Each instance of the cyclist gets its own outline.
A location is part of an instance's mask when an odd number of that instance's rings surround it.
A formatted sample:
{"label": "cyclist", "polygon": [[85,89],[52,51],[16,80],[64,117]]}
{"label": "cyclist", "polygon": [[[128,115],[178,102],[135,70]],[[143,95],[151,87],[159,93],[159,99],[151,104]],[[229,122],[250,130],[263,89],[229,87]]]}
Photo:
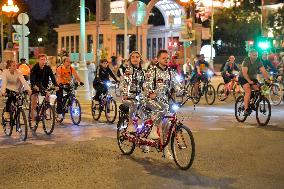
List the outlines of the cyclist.
{"label": "cyclist", "polygon": [[[29,94],[30,95],[31,95],[31,91],[29,86],[27,82],[23,76],[20,70],[17,70],[17,64],[15,61],[9,60],[7,62],[6,69],[3,70],[2,77],[2,83],[1,92],[2,96],[7,96],[5,95],[9,94],[14,91],[15,92],[20,92],[19,89],[23,85],[25,90],[27,90]],[[4,119],[9,120],[10,118],[10,112],[11,103],[16,101],[16,98],[14,97],[9,96],[6,102],[6,112],[4,112]]]}
{"label": "cyclist", "polygon": [[269,76],[264,67],[260,59],[258,59],[258,52],[255,50],[251,50],[249,57],[245,58],[242,64],[241,71],[239,75],[239,82],[242,86],[245,92],[244,100],[244,104],[245,110],[244,114],[247,115],[250,113],[247,111],[249,103],[251,92],[252,89],[257,90],[259,90],[259,88],[257,84],[258,83],[257,78],[257,74],[260,70],[263,75],[265,79],[269,79]]}
{"label": "cyclist", "polygon": [[63,85],[70,85],[74,76],[76,80],[77,83],[79,83],[79,85],[84,85],[84,84],[81,80],[75,69],[71,66],[71,62],[69,57],[65,57],[64,59],[63,57],[63,64],[57,68],[56,73],[56,78],[59,88],[56,93],[57,99],[57,109],[56,109],[58,116],[59,120],[63,118],[62,112],[63,113],[62,107],[63,89],[64,91]]}
{"label": "cyclist", "polygon": [[19,64],[18,68],[22,73],[25,79],[28,81],[30,76],[30,67],[27,65],[26,60],[25,58],[21,58],[20,60],[20,64]]}
{"label": "cyclist", "polygon": [[275,73],[279,72],[277,70],[268,58],[268,54],[267,52],[263,52],[262,55],[262,60],[261,58],[262,63],[266,70],[266,71],[270,72],[268,71],[273,71]]}
{"label": "cyclist", "polygon": [[108,88],[107,83],[110,81],[109,76],[110,76],[117,82],[119,82],[112,71],[111,70],[108,65],[108,63],[107,59],[101,59],[100,62],[100,64],[96,71],[96,75],[95,79],[93,83],[94,89],[96,90],[96,94],[94,97],[95,100],[99,101],[100,104],[101,102],[101,97],[100,99],[101,94],[105,94],[108,92]]}
{"label": "cyclist", "polygon": [[141,93],[142,91],[143,84],[145,80],[144,71],[143,73],[142,64],[142,58],[141,54],[137,51],[132,51],[132,52],[129,57],[129,61],[130,65],[127,68],[124,75],[123,74],[121,85],[123,97],[123,104],[124,104],[128,105],[129,109],[129,119],[128,130],[130,133],[135,131],[134,127],[133,126],[133,119],[132,121],[133,116],[136,116],[137,104],[137,100],[136,102],[135,97]]}
{"label": "cyclist", "polygon": [[226,90],[227,88],[226,94],[227,96],[229,92],[234,84],[235,83],[231,83],[228,87],[228,85],[231,81],[234,82],[233,78],[234,79],[236,77],[233,72],[234,70],[239,71],[240,71],[238,67],[235,62],[235,57],[232,55],[231,55],[225,65],[221,74],[222,74],[223,79],[225,84]]}
{"label": "cyclist", "polygon": [[120,65],[118,70],[117,75],[119,78],[123,76],[124,75],[128,65],[129,64],[127,59],[123,60],[121,65]]}
{"label": "cyclist", "polygon": [[198,90],[198,87],[200,83],[200,81],[207,81],[208,79],[208,75],[206,74],[204,74],[207,69],[211,70],[214,74],[214,71],[210,64],[206,61],[205,62],[205,58],[204,54],[200,54],[199,58],[198,56],[196,57],[200,59],[195,63],[194,68],[194,72],[192,78],[192,83],[194,84],[195,94]]}
{"label": "cyclist", "polygon": [[[38,93],[40,90],[48,88],[48,86],[51,78],[51,80],[54,86],[58,86],[55,78],[51,68],[49,67],[51,66],[46,65],[47,59],[46,55],[44,54],[40,54],[39,57],[39,62],[35,64],[31,70],[30,79],[32,91],[33,91],[31,97],[31,106],[32,110],[35,110],[37,104],[38,94]],[[33,122],[34,120],[34,111],[31,111],[31,118]],[[49,96],[49,94],[46,95]]]}
{"label": "cyclist", "polygon": [[[146,105],[151,109],[153,114],[155,118],[154,122],[154,126],[149,136],[150,139],[155,139],[159,138],[157,131],[157,127],[160,125],[163,118],[169,111],[169,96],[173,90],[176,91],[180,90],[181,86],[179,82],[175,79],[178,74],[172,70],[168,67],[168,63],[169,57],[167,50],[159,50],[157,57],[158,57],[158,64],[147,71],[146,76],[146,91],[150,99]],[[162,127],[164,131],[167,129],[165,124],[168,122],[163,122]],[[171,155],[167,148],[167,155],[170,159]]]}

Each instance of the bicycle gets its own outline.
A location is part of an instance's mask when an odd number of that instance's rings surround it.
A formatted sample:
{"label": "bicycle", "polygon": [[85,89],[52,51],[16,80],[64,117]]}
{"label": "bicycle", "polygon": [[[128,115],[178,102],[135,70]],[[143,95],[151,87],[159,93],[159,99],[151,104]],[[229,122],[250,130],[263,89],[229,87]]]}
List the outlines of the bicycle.
{"label": "bicycle", "polygon": [[[231,93],[233,94],[234,100],[235,100],[244,93],[244,92],[241,86],[238,82],[238,79],[236,74],[235,77],[232,79],[231,80],[229,84],[228,82],[229,87],[224,83],[220,83],[217,88],[217,96],[220,101],[224,101],[228,98]],[[232,85],[233,82],[233,86]],[[232,87],[230,87],[231,85]]]}
{"label": "bicycle", "polygon": [[122,92],[121,92],[120,88],[120,84],[118,83],[116,83],[115,86],[115,93],[117,97],[120,97]]}
{"label": "bicycle", "polygon": [[[216,94],[215,89],[211,83],[210,85],[211,80],[211,76],[212,77],[214,73],[210,71],[206,72],[208,73],[203,73],[201,77],[201,82],[203,83],[202,87],[200,82],[198,85],[198,90],[196,91],[194,84],[192,85],[191,90],[192,101],[194,104],[198,104],[202,96],[205,96],[206,101],[208,105],[212,105],[215,101],[215,98]],[[212,99],[209,98],[211,97]]]}
{"label": "bicycle", "polygon": [[[166,136],[164,141],[161,137],[157,140],[147,139],[154,125],[153,121],[150,117],[141,124],[143,125],[138,125],[138,118],[133,119],[133,124],[136,130],[135,134],[130,134],[127,130],[129,119],[128,107],[121,105],[119,112],[119,120],[117,126],[117,140],[120,151],[125,155],[129,155],[133,153],[137,145],[139,147],[144,145],[155,148],[159,152],[163,152],[163,157],[165,157],[165,149],[170,143],[173,156],[174,160],[176,164],[180,169],[185,170],[189,169],[192,165],[194,160],[195,154],[195,144],[193,135],[190,129],[182,124],[177,118],[176,112],[165,116],[164,117],[170,125],[167,131]],[[139,107],[141,112],[147,115],[151,112],[144,104],[145,103],[141,102]],[[179,153],[185,150],[184,157]],[[160,137],[160,129],[158,129],[158,134]]]}
{"label": "bicycle", "polygon": [[94,120],[98,121],[100,119],[102,111],[105,111],[105,115],[108,123],[112,123],[115,121],[117,114],[117,106],[116,102],[112,96],[109,92],[110,84],[112,83],[108,82],[104,84],[106,85],[108,89],[106,93],[107,94],[101,94],[100,98],[99,96],[101,102],[99,104],[99,101],[95,100],[95,96],[92,97],[92,104],[91,109],[92,115]]}
{"label": "bicycle", "polygon": [[37,104],[35,109],[36,115],[34,115],[35,117],[35,122],[33,126],[31,115],[31,111],[34,111],[31,106],[31,102],[30,104],[29,109],[29,125],[30,129],[34,132],[36,132],[37,128],[38,128],[39,122],[42,122],[44,132],[48,135],[49,135],[53,132],[55,124],[55,114],[54,109],[51,105],[48,99],[47,93],[50,92],[52,93],[55,89],[56,88],[50,88],[46,89],[41,89],[38,93],[43,95],[41,96],[40,94],[37,99]]}
{"label": "bicycle", "polygon": [[[244,104],[244,96],[239,96],[236,101],[235,104],[235,116],[238,122],[244,122],[247,118],[254,111],[256,111],[256,119],[259,125],[262,126],[266,126],[268,123],[270,119],[271,115],[271,106],[269,100],[265,97],[266,89],[264,88],[268,88],[267,84],[265,84],[261,83],[260,85],[259,83],[260,89],[261,90],[254,91],[256,90],[252,90],[249,103],[248,110],[248,114],[244,114],[245,109]],[[260,114],[262,114],[267,117],[263,120],[261,119]]]}
{"label": "bicycle", "polygon": [[19,93],[11,91],[11,92],[6,95],[7,98],[11,98],[15,97],[15,102],[12,101],[11,106],[9,111],[10,113],[10,120],[6,120],[4,117],[4,113],[8,111],[6,111],[6,106],[3,110],[2,115],[2,125],[4,132],[6,136],[10,136],[12,135],[13,127],[15,127],[17,133],[18,131],[19,135],[19,139],[23,141],[25,141],[27,138],[28,133],[28,129],[26,117],[25,113],[22,106],[23,106],[24,94],[25,96],[26,92],[22,93]]}
{"label": "bicycle", "polygon": [[268,96],[270,101],[271,101],[273,105],[277,106],[278,105],[282,102],[283,98],[283,90],[280,84],[282,82],[277,78],[281,77],[280,75],[273,72],[270,72],[271,76],[270,78],[271,82],[269,89],[269,96]]}
{"label": "bicycle", "polygon": [[68,108],[70,112],[71,119],[74,125],[79,125],[81,121],[81,107],[79,102],[75,95],[75,89],[76,91],[79,85],[76,83],[73,84],[68,84],[60,85],[60,87],[64,89],[66,92],[62,99],[62,118],[58,118],[57,105],[58,104],[57,99],[55,100],[54,105],[56,116],[56,121],[61,124],[65,117],[65,114],[68,113]]}

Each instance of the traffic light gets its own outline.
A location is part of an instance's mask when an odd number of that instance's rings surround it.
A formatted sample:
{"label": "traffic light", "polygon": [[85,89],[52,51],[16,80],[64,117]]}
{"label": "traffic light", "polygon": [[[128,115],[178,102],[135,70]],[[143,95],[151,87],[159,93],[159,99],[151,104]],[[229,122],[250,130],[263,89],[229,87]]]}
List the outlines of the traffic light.
{"label": "traffic light", "polygon": [[251,49],[255,48],[254,47],[254,41],[250,40],[249,41],[245,41],[245,47],[247,48],[245,48],[248,53]]}
{"label": "traffic light", "polygon": [[265,37],[261,36],[263,37],[258,37],[257,40],[257,48],[261,51],[265,51],[270,50],[273,46],[272,42],[272,38],[266,37]]}

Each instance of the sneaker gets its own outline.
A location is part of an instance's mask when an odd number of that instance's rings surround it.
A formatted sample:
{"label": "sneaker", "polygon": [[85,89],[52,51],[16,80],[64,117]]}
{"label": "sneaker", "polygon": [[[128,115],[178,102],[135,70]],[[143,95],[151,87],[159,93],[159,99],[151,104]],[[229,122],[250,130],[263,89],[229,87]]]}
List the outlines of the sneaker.
{"label": "sneaker", "polygon": [[6,121],[10,120],[10,112],[4,112],[4,118]]}
{"label": "sneaker", "polygon": [[155,140],[160,138],[157,132],[157,127],[154,126],[151,131],[147,138],[150,139]]}
{"label": "sneaker", "polygon": [[59,119],[63,119],[63,117],[64,119],[63,114],[58,114],[57,117]]}
{"label": "sneaker", "polygon": [[149,153],[150,151],[150,147],[146,145],[142,145],[141,148],[143,153],[144,152],[145,153]]}
{"label": "sneaker", "polygon": [[249,116],[250,114],[251,113],[247,110],[244,110],[244,116]]}
{"label": "sneaker", "polygon": [[167,146],[164,150],[164,154],[165,158],[169,159],[170,160],[174,160],[174,159],[171,153],[168,148]]}

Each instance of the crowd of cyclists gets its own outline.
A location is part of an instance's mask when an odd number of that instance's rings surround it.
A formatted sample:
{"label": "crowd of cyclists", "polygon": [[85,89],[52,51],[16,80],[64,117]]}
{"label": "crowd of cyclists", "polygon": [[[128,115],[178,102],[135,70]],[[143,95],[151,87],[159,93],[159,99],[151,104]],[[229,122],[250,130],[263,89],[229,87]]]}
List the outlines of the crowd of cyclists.
{"label": "crowd of cyclists", "polygon": [[[183,67],[179,69],[176,63],[170,61],[168,50],[160,50],[154,60],[145,67],[145,64],[140,53],[136,51],[132,52],[127,60],[123,60],[116,74],[110,67],[107,59],[101,59],[98,67],[92,71],[94,75],[92,83],[96,93],[92,99],[100,102],[103,95],[107,93],[109,89],[107,85],[111,76],[116,83],[119,83],[122,95],[122,103],[129,108],[129,115],[128,132],[135,134],[135,129],[133,125],[133,119],[137,116],[137,112],[139,101],[137,97],[142,95],[146,98],[145,105],[149,110],[148,115],[144,115],[145,118],[153,118],[154,126],[148,138],[155,139],[160,137],[157,133],[157,128],[163,128],[163,117],[170,111],[171,101],[175,93],[195,97],[201,82],[208,81],[208,78],[215,74],[213,67],[206,61],[203,54],[197,55],[195,60],[192,64],[188,61]],[[15,102],[15,97],[6,95],[13,91],[19,93],[21,89],[27,90],[30,97],[31,109],[31,122],[35,121],[35,109],[38,99],[38,94],[52,84],[56,89],[57,104],[56,109],[57,115],[60,120],[63,116],[62,101],[65,86],[75,82],[79,85],[84,85],[77,72],[71,65],[70,57],[66,56],[62,58],[61,64],[53,71],[47,63],[47,56],[42,54],[38,58],[38,62],[29,70],[25,63],[25,59],[21,59],[19,67],[15,61],[7,61],[6,69],[3,70],[1,92],[2,96],[8,96],[3,119],[10,120],[9,113],[11,103]],[[278,72],[283,75],[280,71],[271,64],[267,57],[267,53],[262,53],[261,59],[258,56],[258,51],[252,50],[247,58],[244,59],[240,68],[236,64],[234,55],[230,56],[221,71],[226,90],[226,95],[228,95],[228,91],[232,90],[233,82],[237,75],[235,71],[239,72],[238,77],[238,81],[244,89],[244,115],[248,114],[248,108],[251,92],[253,90],[259,90],[258,82],[257,78],[260,73],[265,80],[270,80],[269,71]],[[185,88],[183,84],[187,82],[192,85],[191,94],[184,92]],[[211,75],[207,73],[211,69]]]}

